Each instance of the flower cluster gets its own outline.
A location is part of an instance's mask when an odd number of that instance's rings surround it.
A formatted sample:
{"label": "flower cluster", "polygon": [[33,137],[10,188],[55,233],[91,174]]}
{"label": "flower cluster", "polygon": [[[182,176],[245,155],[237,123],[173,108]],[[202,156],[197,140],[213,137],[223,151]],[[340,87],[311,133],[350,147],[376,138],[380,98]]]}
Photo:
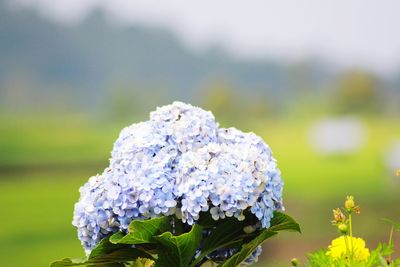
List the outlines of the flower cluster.
{"label": "flower cluster", "polygon": [[91,178],[80,190],[81,196],[79,201],[75,206],[73,225],[78,228],[78,235],[87,253],[107,234],[120,230],[125,231],[132,220],[145,219],[166,215],[174,215],[190,226],[198,220],[201,212],[209,212],[214,220],[235,216],[239,220],[244,219],[243,211],[249,210],[259,219],[261,227],[268,228],[275,209],[282,209],[282,192],[283,184],[277,166],[270,149],[261,138],[252,133],[244,133],[234,128],[225,129],[219,127],[211,113],[181,102],[174,102],[173,104],[159,108],[150,114],[150,120],[129,126],[122,130],[114,146],[109,166],[102,174]]}

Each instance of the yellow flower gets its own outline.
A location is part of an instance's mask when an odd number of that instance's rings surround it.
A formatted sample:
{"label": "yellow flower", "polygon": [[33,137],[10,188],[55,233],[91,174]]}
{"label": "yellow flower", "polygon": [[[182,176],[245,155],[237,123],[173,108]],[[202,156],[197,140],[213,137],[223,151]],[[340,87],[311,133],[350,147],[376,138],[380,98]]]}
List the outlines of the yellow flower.
{"label": "yellow flower", "polygon": [[331,245],[329,245],[328,250],[326,254],[332,259],[339,259],[345,256],[350,256],[353,252],[353,257],[355,261],[361,262],[365,261],[369,258],[370,254],[369,249],[365,247],[365,242],[363,239],[354,237],[346,236],[342,236],[337,238],[332,241]]}

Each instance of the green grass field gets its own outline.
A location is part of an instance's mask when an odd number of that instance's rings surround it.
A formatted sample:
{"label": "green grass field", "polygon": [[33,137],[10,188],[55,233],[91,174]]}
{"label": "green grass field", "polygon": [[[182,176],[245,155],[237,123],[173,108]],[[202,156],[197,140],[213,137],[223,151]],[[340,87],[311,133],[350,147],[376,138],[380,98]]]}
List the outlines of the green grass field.
{"label": "green grass field", "polygon": [[[23,119],[1,118],[0,135],[0,205],[2,212],[0,223],[0,266],[46,266],[51,261],[67,256],[78,257],[83,255],[75,230],[71,225],[74,202],[78,199],[78,189],[90,176],[100,172],[107,165],[112,145],[124,123],[105,124],[91,123],[77,115],[56,120],[49,118],[45,121],[29,118]],[[313,152],[307,141],[307,130],[312,120],[297,121],[293,119],[281,121],[264,121],[248,122],[244,128],[252,129],[264,138],[274,151],[285,182],[285,203],[287,212],[299,220],[303,230],[303,235],[286,234],[282,237],[271,241],[264,256],[276,258],[277,260],[301,257],[304,251],[317,248],[320,244],[328,244],[336,231],[329,225],[331,209],[341,204],[344,197],[348,194],[354,194],[362,206],[363,211],[359,218],[358,233],[373,242],[387,235],[386,224],[379,219],[384,216],[400,221],[399,196],[400,181],[385,169],[383,162],[383,155],[391,140],[400,137],[400,122],[396,121],[370,118],[365,120],[368,131],[368,141],[359,152],[350,155],[330,156],[323,156]]]}

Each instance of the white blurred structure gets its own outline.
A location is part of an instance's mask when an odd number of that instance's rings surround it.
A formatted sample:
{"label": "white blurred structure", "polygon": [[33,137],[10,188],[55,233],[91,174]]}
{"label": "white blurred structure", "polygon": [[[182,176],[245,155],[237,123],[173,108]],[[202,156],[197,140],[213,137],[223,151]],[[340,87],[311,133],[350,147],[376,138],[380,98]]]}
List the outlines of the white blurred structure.
{"label": "white blurred structure", "polygon": [[317,122],[310,128],[309,135],[309,141],[312,147],[318,152],[322,154],[343,154],[352,153],[358,151],[365,142],[367,130],[362,121],[354,117],[340,117],[336,118],[326,118]]}
{"label": "white blurred structure", "polygon": [[400,139],[392,142],[385,156],[385,160],[386,166],[388,170],[391,175],[397,175],[400,170]]}

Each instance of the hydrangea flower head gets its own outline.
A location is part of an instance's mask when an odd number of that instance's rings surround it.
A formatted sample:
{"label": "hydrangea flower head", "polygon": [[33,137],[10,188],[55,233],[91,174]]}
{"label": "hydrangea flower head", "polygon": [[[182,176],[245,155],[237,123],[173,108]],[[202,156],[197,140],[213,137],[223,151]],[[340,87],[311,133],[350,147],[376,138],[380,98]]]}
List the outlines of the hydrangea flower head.
{"label": "hydrangea flower head", "polygon": [[253,133],[244,133],[234,128],[220,128],[211,112],[179,102],[162,107],[151,113],[148,121],[137,123],[123,129],[114,145],[109,167],[100,175],[92,177],[80,190],[81,196],[75,207],[73,223],[78,229],[78,235],[87,253],[105,236],[116,231],[126,231],[130,222],[134,220],[174,215],[190,226],[199,219],[201,212],[209,212],[214,220],[235,216],[239,221],[244,219],[244,211],[249,210],[259,219],[262,228],[268,228],[274,211],[283,209],[282,202],[283,182],[269,146],[259,137]]}

